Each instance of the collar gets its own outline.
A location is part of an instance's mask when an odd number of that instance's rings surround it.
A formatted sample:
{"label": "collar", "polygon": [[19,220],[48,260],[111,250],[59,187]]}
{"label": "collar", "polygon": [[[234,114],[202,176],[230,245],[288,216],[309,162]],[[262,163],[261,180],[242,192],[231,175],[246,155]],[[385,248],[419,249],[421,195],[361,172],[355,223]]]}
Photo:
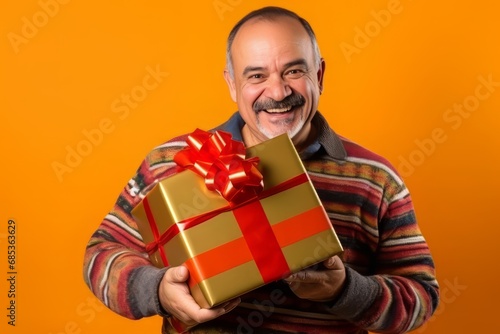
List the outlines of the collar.
{"label": "collar", "polygon": [[327,155],[336,160],[346,160],[347,154],[341,139],[331,128],[322,114],[318,110],[312,120],[313,124],[318,132],[318,141],[324,149]]}
{"label": "collar", "polygon": [[[312,120],[313,126],[317,129],[318,135],[317,140],[314,142],[304,150],[305,154],[301,154],[301,158],[305,159],[322,150],[330,157],[336,160],[345,160],[347,155],[341,139],[330,127],[322,114],[318,110]],[[235,112],[230,118],[230,119],[213,130],[222,130],[231,133],[234,140],[243,141],[241,131],[244,125],[244,121],[238,112]]]}

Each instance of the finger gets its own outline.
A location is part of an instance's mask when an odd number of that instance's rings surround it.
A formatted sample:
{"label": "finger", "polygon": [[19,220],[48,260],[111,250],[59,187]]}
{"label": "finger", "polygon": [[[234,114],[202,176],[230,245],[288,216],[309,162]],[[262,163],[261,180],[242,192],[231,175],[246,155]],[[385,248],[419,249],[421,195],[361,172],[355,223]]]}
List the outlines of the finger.
{"label": "finger", "polygon": [[188,277],[189,277],[189,273],[187,268],[183,266],[179,266],[177,267],[173,267],[167,270],[166,275],[167,281],[173,283],[181,283],[187,281]]}
{"label": "finger", "polygon": [[327,289],[326,291],[324,287],[320,287],[316,284],[298,283],[292,283],[290,286],[291,291],[300,298],[304,299],[317,300],[327,300],[332,292]]}
{"label": "finger", "polygon": [[328,278],[326,274],[326,273],[319,271],[303,270],[298,272],[291,275],[285,279],[286,282],[297,283],[319,283],[324,281]]}
{"label": "finger", "polygon": [[323,264],[327,269],[341,269],[343,268],[343,264],[341,260],[338,256],[333,256],[324,261]]}
{"label": "finger", "polygon": [[186,319],[188,319],[197,322],[195,323],[200,323],[208,321],[216,318],[234,309],[241,301],[239,298],[228,302],[223,304],[223,305],[215,307],[210,309],[200,308],[196,303],[188,305],[184,311]]}
{"label": "finger", "polygon": [[226,302],[217,306],[218,307],[225,309],[226,311],[227,312],[235,307],[241,302],[241,298],[238,297],[238,298],[233,299]]}
{"label": "finger", "polygon": [[284,280],[288,285],[293,292],[294,292],[299,289],[299,288],[301,284],[299,281],[294,281],[286,279],[287,280]]}
{"label": "finger", "polygon": [[203,308],[193,311],[196,313],[188,314],[190,318],[197,322],[197,323],[201,323],[209,321],[214,319],[224,314],[225,312],[224,308],[204,309]]}

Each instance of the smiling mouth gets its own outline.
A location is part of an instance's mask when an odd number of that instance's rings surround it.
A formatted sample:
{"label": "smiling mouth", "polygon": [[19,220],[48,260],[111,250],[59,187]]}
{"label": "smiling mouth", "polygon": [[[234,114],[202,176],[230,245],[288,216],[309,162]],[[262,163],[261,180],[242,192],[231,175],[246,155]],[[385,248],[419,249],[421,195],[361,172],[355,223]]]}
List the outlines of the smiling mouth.
{"label": "smiling mouth", "polygon": [[256,101],[252,107],[255,112],[265,112],[268,114],[272,114],[276,115],[289,113],[294,111],[305,104],[305,99],[299,94],[295,93],[286,97],[282,101],[277,101],[270,99],[263,101]]}
{"label": "smiling mouth", "polygon": [[289,107],[281,108],[268,109],[262,110],[268,113],[275,114],[280,113],[284,113],[288,112],[293,109],[293,106],[287,106]]}
{"label": "smiling mouth", "polygon": [[287,106],[289,107],[281,108],[266,109],[260,110],[270,114],[282,114],[287,113],[293,110],[297,107],[300,107],[298,106]]}

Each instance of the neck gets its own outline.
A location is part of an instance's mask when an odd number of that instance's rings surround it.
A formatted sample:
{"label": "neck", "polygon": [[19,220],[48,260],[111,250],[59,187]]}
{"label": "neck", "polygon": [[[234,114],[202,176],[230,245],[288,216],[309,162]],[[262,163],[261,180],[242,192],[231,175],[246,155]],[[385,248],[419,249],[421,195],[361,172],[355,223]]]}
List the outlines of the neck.
{"label": "neck", "polygon": [[[304,127],[308,126],[308,130],[307,128],[303,128],[296,137],[292,138],[292,141],[296,149],[299,154],[309,146],[316,139],[317,133],[315,126],[310,122],[304,125]],[[301,133],[303,132],[304,134]]]}
{"label": "neck", "polygon": [[247,125],[248,124],[245,124],[242,129],[242,136],[245,146],[248,147],[253,146],[258,144],[263,141],[261,140],[257,140],[259,139],[254,136],[253,136],[250,130]]}

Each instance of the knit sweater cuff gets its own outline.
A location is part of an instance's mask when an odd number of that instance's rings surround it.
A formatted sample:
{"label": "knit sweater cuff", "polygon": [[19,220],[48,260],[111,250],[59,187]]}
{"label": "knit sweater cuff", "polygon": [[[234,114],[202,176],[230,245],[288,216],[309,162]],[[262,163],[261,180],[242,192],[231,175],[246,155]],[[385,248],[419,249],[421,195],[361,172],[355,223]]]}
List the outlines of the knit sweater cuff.
{"label": "knit sweater cuff", "polygon": [[368,276],[364,276],[350,268],[346,267],[346,280],[344,288],[340,296],[334,301],[327,304],[329,312],[343,319],[354,321],[356,319],[371,306],[379,294],[380,288],[377,281]]}
{"label": "knit sweater cuff", "polygon": [[129,304],[131,311],[135,318],[139,318],[157,315],[164,317],[168,316],[168,315],[161,305],[158,293],[159,285],[167,268],[159,268],[152,266],[144,266],[134,270],[133,274],[131,274],[128,284],[129,292]]}

